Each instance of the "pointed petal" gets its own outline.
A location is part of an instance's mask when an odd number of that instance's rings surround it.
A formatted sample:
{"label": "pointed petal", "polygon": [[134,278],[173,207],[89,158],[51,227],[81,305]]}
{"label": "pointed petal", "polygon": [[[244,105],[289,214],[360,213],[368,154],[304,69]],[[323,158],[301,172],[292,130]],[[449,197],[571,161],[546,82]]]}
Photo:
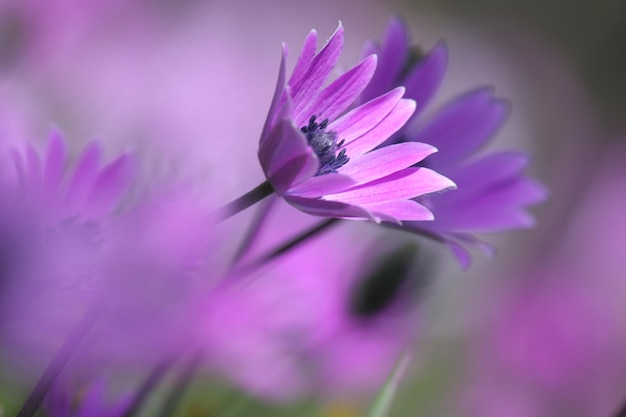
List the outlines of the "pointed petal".
{"label": "pointed petal", "polygon": [[291,188],[288,192],[289,195],[311,198],[321,197],[327,194],[344,190],[357,185],[354,179],[346,175],[330,173],[332,174],[329,174],[313,177]]}
{"label": "pointed petal", "polygon": [[356,66],[343,74],[327,87],[323,91],[318,98],[303,110],[302,114],[307,115],[305,120],[296,120],[296,125],[299,126],[305,125],[311,115],[315,115],[321,120],[327,119],[334,120],[350,105],[363,90],[368,83],[372,76],[376,67],[377,60],[376,56],[369,56]]}
{"label": "pointed petal", "polygon": [[400,221],[428,221],[433,220],[434,217],[432,212],[424,206],[413,200],[395,200],[379,203],[366,205],[365,207],[373,213],[382,217],[382,214],[389,216]]}
{"label": "pointed petal", "polygon": [[373,181],[413,165],[422,160],[429,155],[436,152],[436,148],[426,144],[411,142],[407,142],[383,147],[351,160],[346,165],[339,169],[339,173],[350,176],[356,181],[356,185]]}
{"label": "pointed petal", "polygon": [[[434,205],[433,210],[436,216],[435,224],[441,229],[469,232],[477,232],[498,231],[533,227],[535,219],[526,212],[526,207],[536,203],[536,199],[543,190],[532,181],[524,178],[520,178],[503,183],[495,183],[492,187],[486,188],[480,193],[472,193],[468,196],[464,195],[462,188],[448,195],[435,196],[431,199]],[[455,193],[461,194],[461,198],[456,198]]]}
{"label": "pointed petal", "polygon": [[119,202],[122,195],[128,188],[134,172],[134,161],[130,155],[123,155],[118,158],[106,166],[100,171],[86,200],[86,210],[94,217],[104,216],[113,210]]}
{"label": "pointed petal", "polygon": [[412,100],[402,99],[386,117],[377,125],[369,131],[351,142],[343,146],[346,150],[348,157],[353,158],[357,157],[379,146],[400,129],[403,127],[407,120],[411,118],[415,108],[415,102]]}
{"label": "pointed petal", "polygon": [[339,201],[362,205],[394,200],[404,199],[408,199],[423,195],[448,189],[454,188],[455,184],[447,178],[431,170],[424,168],[407,168],[388,176],[372,182],[355,187],[353,189],[340,193],[333,194],[325,196],[324,199],[332,201]]}
{"label": "pointed petal", "polygon": [[329,201],[318,199],[312,199],[295,196],[286,195],[285,198],[288,203],[302,211],[313,215],[325,217],[348,218],[378,221],[379,220],[366,209],[358,206],[335,201]]}
{"label": "pointed petal", "polygon": [[48,197],[58,197],[65,168],[66,154],[65,144],[61,133],[56,129],[51,132],[46,153],[46,160],[44,164],[44,188]]}
{"label": "pointed petal", "polygon": [[317,32],[315,30],[311,30],[305,40],[300,56],[299,56],[291,76],[288,82],[292,88],[298,88],[303,80],[306,73],[310,66],[315,54],[317,46],[318,38]]}
{"label": "pointed petal", "polygon": [[328,130],[333,130],[337,132],[342,140],[345,140],[346,145],[359,138],[376,126],[393,110],[400,101],[404,93],[404,88],[400,87],[393,90],[386,94],[368,102],[360,106],[333,122],[328,126]]}
{"label": "pointed petal", "polygon": [[70,179],[65,195],[66,200],[64,206],[64,210],[68,213],[75,213],[84,202],[95,180],[99,167],[101,154],[101,150],[98,142],[92,141],[86,145],[78,159],[77,165]]}
{"label": "pointed petal", "polygon": [[408,139],[419,142],[425,142],[431,144],[439,149],[439,153],[429,158],[429,166],[446,173],[445,167],[456,165],[458,161],[467,157],[486,143],[503,123],[509,114],[509,105],[504,101],[493,98],[491,89],[483,88],[469,93],[455,100],[435,115],[432,120],[408,135]]}
{"label": "pointed petal", "polygon": [[479,188],[484,184],[493,181],[494,179],[507,180],[516,177],[522,176],[524,168],[529,164],[529,156],[521,152],[509,151],[503,151],[493,153],[485,156],[462,168],[456,176],[458,178],[457,185],[465,190],[473,188]]}
{"label": "pointed petal", "polygon": [[471,255],[469,251],[461,245],[450,240],[446,240],[446,244],[450,249],[464,271],[468,269],[471,264]]}
{"label": "pointed petal", "polygon": [[[320,91],[336,64],[339,58],[343,48],[344,36],[344,31],[341,23],[327,43],[313,59],[303,78],[302,84],[297,86],[292,86],[293,99],[294,105],[294,118],[299,119],[301,113],[311,102],[315,100]],[[306,119],[307,115],[302,116]]]}
{"label": "pointed petal", "polygon": [[379,52],[379,64],[371,81],[363,93],[363,99],[368,100],[385,93],[399,84],[398,79],[406,61],[408,48],[408,33],[404,24],[401,19],[396,16],[390,20],[387,26],[382,45]]}
{"label": "pointed petal", "polygon": [[432,98],[435,94],[441,85],[447,69],[448,58],[447,47],[444,42],[439,42],[428,54],[423,60],[418,63],[405,79],[404,84],[406,88],[405,97],[413,99],[417,102],[417,106],[415,114],[416,119],[430,103]]}
{"label": "pointed petal", "polygon": [[279,195],[283,195],[291,187],[315,175],[319,167],[319,162],[311,147],[307,143],[303,134],[293,124],[290,119],[281,119],[269,133],[265,141],[260,143],[259,154],[259,160],[266,177]]}

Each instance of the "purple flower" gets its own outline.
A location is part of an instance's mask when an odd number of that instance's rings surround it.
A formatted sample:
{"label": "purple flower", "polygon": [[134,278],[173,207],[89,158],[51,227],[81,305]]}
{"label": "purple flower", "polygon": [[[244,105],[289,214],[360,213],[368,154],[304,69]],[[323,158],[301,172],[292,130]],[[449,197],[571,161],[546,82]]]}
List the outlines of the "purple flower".
{"label": "purple flower", "polygon": [[[373,248],[372,241],[357,236],[351,227],[346,227],[307,243],[257,272],[252,281],[243,282],[236,280],[225,282],[216,289],[208,300],[203,329],[208,356],[212,365],[245,389],[264,398],[275,401],[286,401],[314,394],[329,396],[371,393],[377,390],[388,375],[399,356],[409,347],[419,328],[420,316],[415,297],[421,288],[421,276],[414,247],[402,245],[394,234],[393,239],[377,239]],[[269,227],[280,225],[285,230],[297,229],[301,215],[282,203]]]}
{"label": "purple flower", "polygon": [[367,85],[375,71],[377,59],[373,54],[329,84],[325,85],[339,58],[343,47],[343,28],[341,24],[324,47],[316,54],[317,34],[314,30],[307,37],[301,54],[290,78],[285,82],[285,62],[287,53],[285,45],[277,86],[260,140],[259,159],[264,172],[275,191],[290,204],[305,212],[321,216],[397,222],[404,220],[432,220],[431,212],[412,198],[454,187],[451,181],[427,168],[411,167],[436,150],[433,146],[417,143],[404,143],[373,150],[404,125],[415,109],[415,101],[402,98],[405,88],[397,88],[383,94],[352,110],[346,111]]}
{"label": "purple flower", "polygon": [[90,385],[77,407],[71,394],[77,394],[66,389],[58,388],[56,385],[48,395],[43,407],[49,417],[121,417],[127,412],[131,404],[131,397],[127,395],[118,399],[112,404],[106,400],[106,385],[103,379],[99,379]]}
{"label": "purple flower", "polygon": [[473,232],[489,232],[531,227],[535,220],[526,212],[526,208],[545,199],[547,193],[541,185],[525,177],[523,172],[528,164],[528,157],[521,152],[505,151],[476,156],[477,152],[485,145],[505,121],[509,113],[509,103],[493,97],[491,88],[479,88],[460,96],[428,119],[423,118],[424,112],[442,82],[447,66],[447,47],[441,42],[426,55],[409,47],[409,33],[399,18],[390,20],[382,45],[371,43],[366,46],[366,53],[376,53],[379,57],[379,65],[370,83],[358,100],[362,102],[400,84],[406,87],[405,96],[415,100],[417,104],[414,114],[404,127],[393,135],[387,143],[393,144],[423,142],[436,147],[439,151],[420,162],[417,166],[427,166],[453,180],[458,188],[454,192],[437,194],[416,199],[435,214],[433,222],[403,222],[403,227],[433,236],[447,243],[465,268],[469,265],[470,257],[467,247],[475,245],[486,249],[490,248],[472,236]]}
{"label": "purple flower", "polygon": [[[109,227],[132,178],[133,162],[128,155],[121,156],[105,166],[101,166],[101,151],[97,143],[93,142],[86,146],[78,158],[73,172],[67,173],[68,158],[65,142],[60,133],[52,132],[45,151],[41,156],[30,144],[23,153],[13,149],[13,171],[6,170],[2,183],[3,205],[0,222],[3,241],[0,246],[2,262],[2,301],[0,307],[2,319],[12,322],[18,320],[20,325],[4,328],[4,336],[24,344],[17,351],[25,357],[33,356],[58,342],[56,338],[64,332],[46,331],[41,329],[66,329],[73,326],[87,303],[91,302],[103,277],[102,256]],[[34,355],[29,355],[30,349],[34,349]]]}

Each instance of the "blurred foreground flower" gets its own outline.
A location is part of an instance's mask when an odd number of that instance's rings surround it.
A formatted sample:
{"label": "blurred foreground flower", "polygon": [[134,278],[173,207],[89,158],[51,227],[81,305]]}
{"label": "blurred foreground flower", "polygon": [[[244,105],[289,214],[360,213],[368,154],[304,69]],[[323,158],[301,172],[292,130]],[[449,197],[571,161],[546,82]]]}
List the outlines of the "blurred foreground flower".
{"label": "blurred foreground flower", "polygon": [[[400,354],[410,347],[418,330],[419,318],[418,297],[428,276],[424,267],[427,259],[419,255],[414,245],[405,241],[374,234],[371,239],[361,239],[349,225],[328,236],[321,236],[304,244],[254,274],[251,282],[224,282],[209,299],[205,313],[204,331],[209,358],[215,367],[246,390],[271,401],[291,401],[313,395],[341,398],[348,396],[358,397],[375,392],[388,375]],[[270,226],[279,225],[286,230],[296,227],[299,219],[290,207],[281,203]]]}
{"label": "blurred foreground flower", "polygon": [[434,215],[433,222],[403,222],[404,228],[432,236],[448,244],[464,267],[470,264],[470,255],[466,247],[475,246],[491,251],[491,249],[473,236],[473,232],[489,232],[531,227],[535,222],[526,211],[527,206],[539,203],[546,198],[547,192],[541,185],[525,177],[523,171],[528,163],[528,156],[516,151],[501,151],[482,156],[475,156],[505,121],[509,111],[508,105],[504,100],[494,98],[490,88],[480,88],[465,94],[451,102],[426,121],[423,114],[443,81],[447,65],[447,48],[442,42],[427,54],[409,46],[410,35],[400,19],[394,17],[389,24],[381,46],[372,41],[366,45],[365,54],[378,53],[379,64],[371,82],[358,99],[361,103],[401,84],[406,87],[405,97],[416,100],[417,106],[415,112],[405,126],[389,139],[388,144],[422,142],[436,147],[440,152],[426,157],[418,166],[426,166],[450,178],[459,187],[453,192],[419,197],[417,201],[430,209]]}
{"label": "blurred foreground flower", "polygon": [[325,87],[326,82],[335,66],[343,48],[343,28],[341,24],[324,47],[316,54],[317,34],[314,30],[308,35],[301,54],[290,78],[285,82],[285,63],[287,52],[285,46],[276,90],[260,140],[259,159],[266,176],[273,189],[290,204],[310,214],[329,217],[368,219],[376,221],[433,220],[430,211],[411,198],[426,194],[453,188],[455,183],[429,169],[412,166],[437,150],[433,147],[418,143],[404,143],[373,150],[399,129],[409,119],[415,108],[413,100],[402,99],[404,88],[396,88],[346,113],[349,107],[368,84],[376,68],[377,56],[370,56]]}
{"label": "blurred foreground flower", "polygon": [[[49,323],[79,307],[86,298],[90,298],[101,280],[103,240],[108,232],[114,212],[118,209],[123,196],[130,186],[133,173],[133,162],[129,155],[123,155],[101,168],[101,151],[98,144],[93,142],[86,146],[79,158],[71,175],[67,174],[67,151],[65,141],[58,132],[52,132],[43,158],[30,144],[24,154],[13,151],[14,170],[6,172],[2,179],[3,205],[3,217],[0,221],[3,238],[3,299],[0,305],[3,320],[19,317],[36,317]],[[62,299],[67,301],[73,299],[62,311],[57,308]],[[44,336],[40,328],[38,338]]]}

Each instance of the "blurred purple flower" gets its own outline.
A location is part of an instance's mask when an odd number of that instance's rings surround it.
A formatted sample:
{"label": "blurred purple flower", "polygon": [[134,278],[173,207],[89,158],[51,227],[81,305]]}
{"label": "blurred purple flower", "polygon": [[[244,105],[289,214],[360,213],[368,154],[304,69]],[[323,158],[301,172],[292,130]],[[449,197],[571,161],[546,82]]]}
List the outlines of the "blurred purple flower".
{"label": "blurred purple flower", "polygon": [[103,306],[103,312],[73,362],[86,366],[118,365],[141,367],[187,351],[193,343],[195,314],[199,301],[218,278],[221,265],[211,217],[214,208],[195,195],[186,187],[162,187],[149,191],[134,187],[136,201],[128,200],[121,211],[120,204],[133,179],[134,162],[130,156],[123,155],[101,168],[101,150],[95,142],[87,145],[78,158],[75,169],[68,175],[65,143],[59,133],[54,132],[42,157],[29,145],[24,155],[14,150],[15,175],[4,179],[3,185],[10,204],[3,205],[0,221],[5,241],[0,244],[3,273],[1,313],[9,325],[1,328],[0,337],[22,359],[45,358],[44,353],[57,346],[86,310],[96,304]]}
{"label": "blurred purple flower", "polygon": [[292,205],[310,214],[331,217],[367,219],[377,221],[432,220],[430,210],[410,198],[455,187],[451,181],[429,169],[412,166],[437,150],[431,146],[418,143],[402,143],[372,151],[400,128],[409,119],[415,108],[415,102],[403,98],[404,88],[396,88],[346,113],[349,107],[368,84],[375,71],[377,56],[368,56],[360,63],[324,87],[340,56],[343,46],[344,28],[340,26],[322,49],[316,53],[317,33],[313,30],[307,37],[301,54],[290,78],[285,83],[285,63],[287,52],[285,45],[276,89],[260,141],[259,160],[267,178],[276,192]]}
{"label": "blurred purple flower", "polygon": [[133,163],[128,155],[122,155],[104,167],[100,167],[101,151],[97,142],[92,142],[84,148],[71,175],[67,175],[67,151],[65,141],[59,132],[53,131],[50,136],[46,150],[42,156],[29,144],[23,154],[15,149],[11,152],[15,169],[3,178],[4,191],[9,195],[13,218],[6,219],[6,223],[13,221],[10,225],[14,242],[23,242],[19,256],[13,260],[22,260],[21,271],[46,287],[60,287],[85,284],[93,270],[96,265],[92,262],[98,253],[103,231],[128,188],[132,177]]}
{"label": "blurred purple flower", "polygon": [[47,396],[43,406],[47,416],[52,417],[120,417],[124,416],[130,407],[132,398],[127,395],[120,398],[111,404],[106,398],[106,385],[104,379],[99,379],[91,384],[77,406],[75,402],[76,393],[63,388],[59,388],[57,383]]}
{"label": "blurred purple flower", "polygon": [[[344,228],[334,232],[331,238],[322,237],[306,243],[286,256],[257,272],[253,281],[230,281],[218,287],[206,305],[204,331],[208,355],[213,366],[248,391],[274,401],[287,401],[313,394],[328,396],[357,395],[374,392],[386,378],[400,354],[409,346],[415,335],[419,318],[415,297],[423,276],[413,249],[394,240],[379,239],[374,250],[371,241],[354,234],[354,230]],[[278,224],[287,229],[284,222],[294,220],[287,205],[278,208],[273,225]]]}
{"label": "blurred purple flower", "polygon": [[[16,320],[22,324],[2,329],[9,339],[34,339],[28,345],[37,352],[46,348],[69,327],[75,323],[76,317],[93,298],[103,276],[102,255],[105,240],[112,218],[131,182],[134,164],[129,155],[122,155],[102,168],[101,163],[101,151],[97,143],[93,142],[86,146],[79,157],[72,173],[67,173],[67,151],[65,141],[59,132],[54,131],[50,136],[47,147],[42,156],[29,144],[23,154],[13,148],[14,171],[5,171],[2,181],[3,205],[0,226],[2,230],[2,301],[0,305],[3,322]],[[28,359],[29,349],[19,348],[18,352]]]}
{"label": "blurred purple flower", "polygon": [[[492,408],[502,410],[499,415],[514,415],[514,409],[537,409],[530,415],[589,416],[615,415],[626,399],[626,360],[623,353],[626,342],[626,319],[623,300],[626,294],[624,249],[626,242],[626,224],[615,220],[626,211],[626,195],[615,191],[622,186],[626,173],[623,163],[625,149],[612,149],[595,162],[600,169],[565,235],[551,253],[542,252],[543,260],[513,280],[498,280],[499,284],[478,301],[486,319],[475,333],[476,337],[468,352],[470,360],[466,381],[468,397],[479,396],[485,409]],[[459,415],[467,415],[467,407],[461,405],[463,412]]]}
{"label": "blurred purple flower", "polygon": [[523,153],[511,151],[494,152],[483,156],[476,155],[506,120],[509,113],[509,104],[503,100],[494,98],[490,88],[481,88],[471,91],[452,101],[426,121],[423,115],[441,84],[446,71],[448,56],[446,44],[440,43],[426,55],[410,47],[409,33],[400,18],[393,18],[388,25],[382,45],[371,42],[366,45],[365,55],[376,53],[379,57],[379,64],[369,84],[359,98],[359,102],[367,101],[384,91],[402,85],[406,88],[405,96],[416,101],[416,110],[406,125],[389,139],[388,144],[423,142],[436,147],[439,152],[426,157],[418,166],[426,166],[448,177],[458,185],[456,192],[431,195],[416,199],[433,212],[435,219],[431,222],[403,222],[403,227],[433,236],[448,244],[464,268],[470,265],[470,255],[467,248],[473,245],[489,251],[489,247],[475,238],[473,232],[490,232],[531,227],[535,221],[526,211],[526,207],[545,200],[547,192],[541,185],[525,177],[523,172],[528,164],[528,157]]}

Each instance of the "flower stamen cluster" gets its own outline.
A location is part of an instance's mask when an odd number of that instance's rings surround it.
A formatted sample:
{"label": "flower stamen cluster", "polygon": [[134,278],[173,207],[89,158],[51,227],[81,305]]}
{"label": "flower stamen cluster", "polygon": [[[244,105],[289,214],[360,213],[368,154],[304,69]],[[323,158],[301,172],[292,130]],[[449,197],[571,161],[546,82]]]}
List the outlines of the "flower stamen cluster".
{"label": "flower stamen cluster", "polygon": [[316,123],[316,117],[314,114],[310,119],[308,125],[301,128],[301,132],[305,134],[308,143],[312,148],[319,159],[319,168],[315,176],[338,172],[337,170],[347,163],[350,159],[346,154],[346,149],[341,149],[338,155],[336,152],[344,143],[345,139],[337,143],[337,133],[334,131],[326,131],[329,121],[328,119],[324,119],[320,124]]}

